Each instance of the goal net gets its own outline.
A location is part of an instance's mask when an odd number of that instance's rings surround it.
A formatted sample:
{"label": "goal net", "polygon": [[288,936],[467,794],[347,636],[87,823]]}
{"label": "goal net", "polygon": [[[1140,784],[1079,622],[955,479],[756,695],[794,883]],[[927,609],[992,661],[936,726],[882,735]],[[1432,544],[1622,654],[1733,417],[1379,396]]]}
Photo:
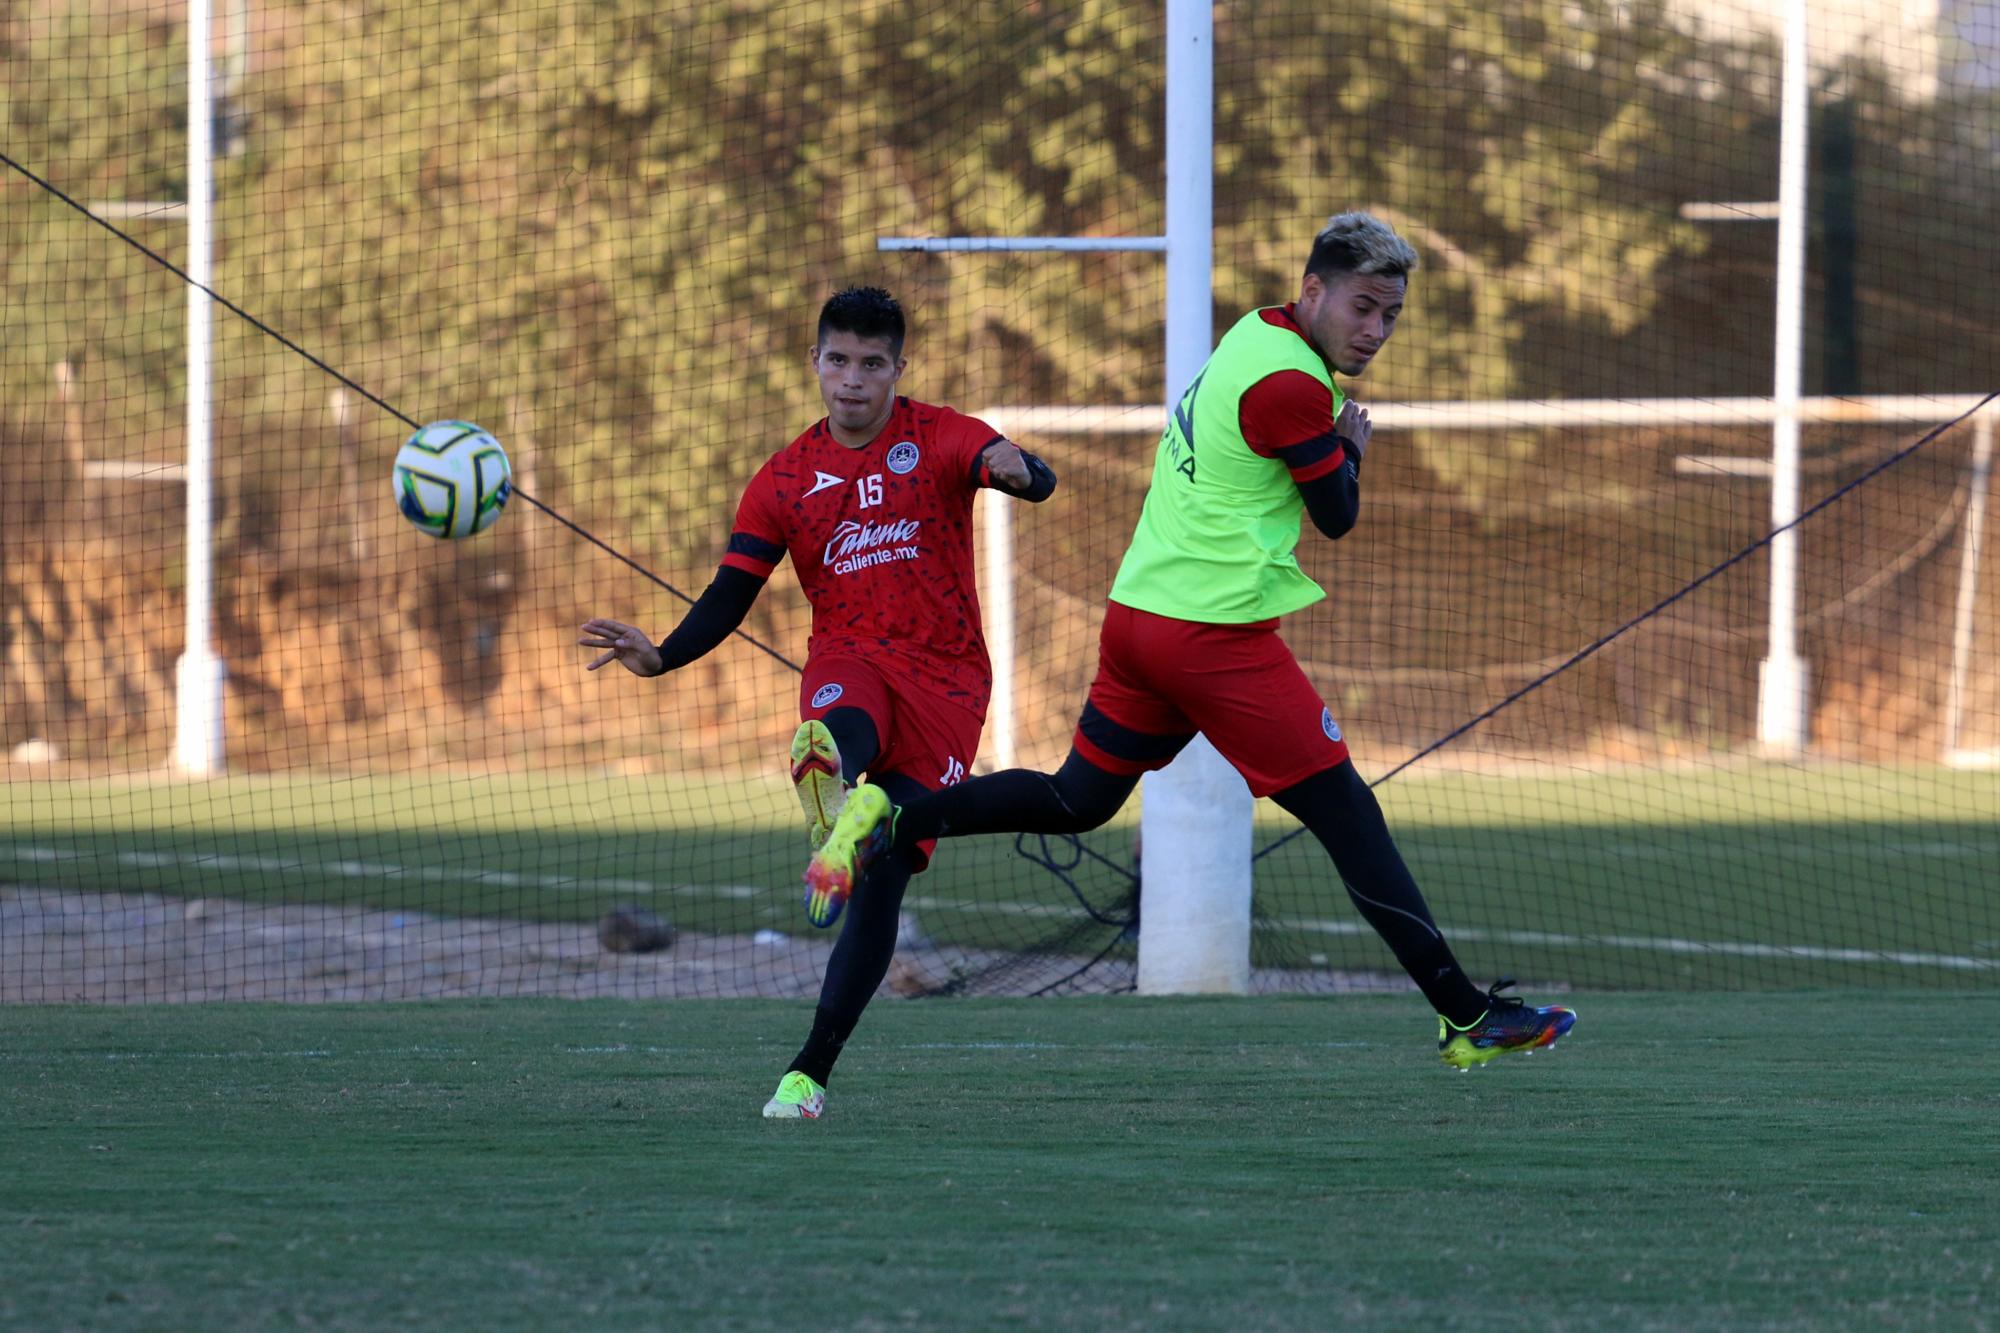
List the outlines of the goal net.
{"label": "goal net", "polygon": [[[1008,607],[1005,701],[972,768],[1060,763],[1093,671],[1106,593],[1143,499],[1162,413],[1163,267],[1158,253],[883,252],[882,236],[1159,236],[1163,225],[1164,22],[1157,4],[865,3],[216,0],[211,33],[213,490],[209,632],[224,669],[221,772],[189,778],[173,765],[189,594],[188,7],[83,0],[0,17],[0,1000],[41,1002],[486,995],[813,996],[832,943],[799,909],[805,830],[786,773],[810,615],[783,565],[729,643],[663,680],[586,670],[577,626],[604,615],[665,635],[710,581],[751,475],[824,412],[807,355],[820,302],[849,283],[888,287],[911,319],[904,393],[986,417],[1051,463],[1062,484],[1048,503],[977,506],[987,608]],[[1306,532],[1298,558],[1330,595],[1283,628],[1380,796],[1401,848],[1468,969],[1550,988],[1990,987],[2000,975],[2000,546],[1988,517],[2000,328],[2000,158],[1992,33],[1857,0],[1812,5],[1806,256],[1794,578],[1774,580],[1771,456],[1782,35],[1757,5],[1221,4],[1214,13],[1216,325],[1294,296],[1312,234],[1331,212],[1370,208],[1421,252],[1404,324],[1355,392],[1377,417],[1357,530],[1336,544]],[[890,992],[1023,994],[1130,989],[1147,922],[1136,807],[1082,839],[955,840],[909,888]],[[1320,991],[1406,985],[1317,846],[1265,802],[1255,833],[1253,988]],[[490,531],[440,543],[397,514],[389,464],[415,424],[476,421],[506,445],[518,493]],[[1808,702],[1799,748],[1759,736],[1774,586],[1790,589]]]}

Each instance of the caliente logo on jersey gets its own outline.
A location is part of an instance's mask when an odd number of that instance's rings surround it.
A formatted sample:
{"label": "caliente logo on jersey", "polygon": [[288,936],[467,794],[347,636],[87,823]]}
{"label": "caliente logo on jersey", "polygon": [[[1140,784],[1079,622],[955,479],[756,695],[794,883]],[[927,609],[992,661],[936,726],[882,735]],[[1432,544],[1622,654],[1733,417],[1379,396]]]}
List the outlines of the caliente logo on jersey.
{"label": "caliente logo on jersey", "polygon": [[823,562],[837,574],[845,574],[888,562],[919,558],[922,549],[914,543],[921,524],[921,520],[903,519],[884,523],[860,523],[853,520],[840,520],[825,548]]}

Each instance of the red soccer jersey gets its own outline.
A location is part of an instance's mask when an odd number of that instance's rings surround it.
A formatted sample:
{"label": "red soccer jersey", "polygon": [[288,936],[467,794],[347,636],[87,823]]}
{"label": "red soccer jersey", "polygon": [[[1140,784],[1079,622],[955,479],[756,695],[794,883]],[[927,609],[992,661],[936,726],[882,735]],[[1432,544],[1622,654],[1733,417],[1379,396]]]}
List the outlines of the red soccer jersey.
{"label": "red soccer jersey", "polygon": [[851,651],[876,660],[919,687],[984,714],[991,690],[991,671],[981,628],[972,549],[972,496],[983,483],[980,455],[1000,435],[985,423],[944,407],[899,397],[881,432],[865,448],[848,449],[833,438],[823,418],[767,461],[744,491],[723,564],[766,578],[788,552],[813,613],[808,657]]}

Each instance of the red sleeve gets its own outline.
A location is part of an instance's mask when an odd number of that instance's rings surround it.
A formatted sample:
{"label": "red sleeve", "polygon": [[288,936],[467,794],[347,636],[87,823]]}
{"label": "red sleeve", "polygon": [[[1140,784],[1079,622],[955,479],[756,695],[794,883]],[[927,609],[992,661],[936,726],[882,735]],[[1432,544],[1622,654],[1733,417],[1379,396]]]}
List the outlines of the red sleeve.
{"label": "red sleeve", "polygon": [[1255,454],[1284,462],[1296,482],[1305,483],[1332,472],[1345,461],[1345,450],[1334,434],[1334,405],[1332,388],[1304,371],[1283,369],[1256,382],[1239,401],[1239,424],[1244,440]]}
{"label": "red sleeve", "polygon": [[767,579],[786,553],[786,531],[769,462],[753,478],[741,498],[726,551],[720,563],[722,567],[739,569],[761,579]]}
{"label": "red sleeve", "polygon": [[975,489],[989,484],[982,458],[986,446],[1005,437],[985,421],[943,408],[937,428],[936,441],[944,450],[948,465],[955,474],[964,478],[967,489]]}

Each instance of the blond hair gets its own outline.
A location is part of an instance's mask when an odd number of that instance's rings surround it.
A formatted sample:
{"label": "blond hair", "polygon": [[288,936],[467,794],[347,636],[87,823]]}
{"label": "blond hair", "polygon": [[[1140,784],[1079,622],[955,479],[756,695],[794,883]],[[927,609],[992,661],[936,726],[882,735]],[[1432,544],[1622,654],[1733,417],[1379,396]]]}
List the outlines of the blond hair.
{"label": "blond hair", "polygon": [[1325,279],[1352,274],[1406,277],[1420,264],[1415,248],[1385,223],[1366,212],[1354,211],[1333,216],[1316,236],[1305,271]]}

